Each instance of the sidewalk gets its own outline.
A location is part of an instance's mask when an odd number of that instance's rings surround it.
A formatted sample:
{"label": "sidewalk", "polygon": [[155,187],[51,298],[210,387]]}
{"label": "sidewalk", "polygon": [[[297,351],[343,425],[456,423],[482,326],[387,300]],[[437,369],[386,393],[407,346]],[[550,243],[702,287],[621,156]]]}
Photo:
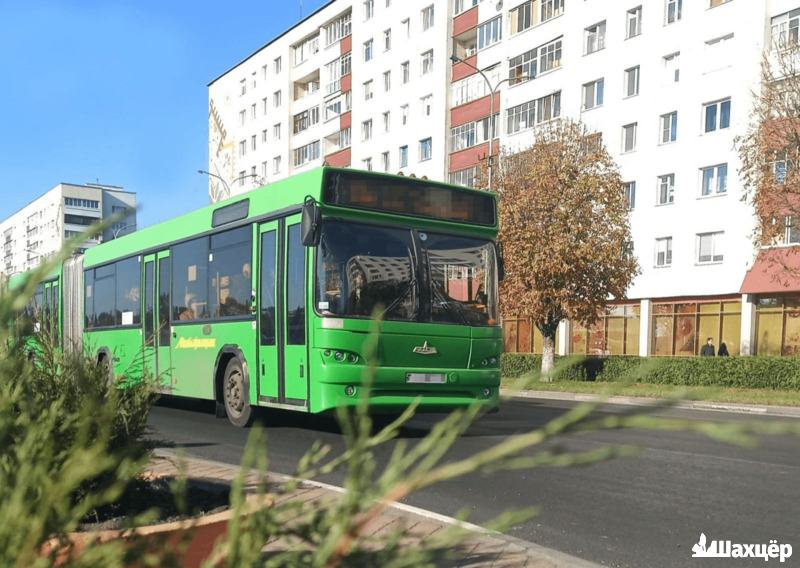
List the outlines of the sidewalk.
{"label": "sidewalk", "polygon": [[[602,401],[609,404],[640,406],[650,406],[657,403],[658,399],[651,397],[619,396],[604,397],[598,394],[533,390],[511,391],[501,387],[501,395],[519,398],[588,402]],[[682,401],[672,406],[672,408],[707,411],[728,412],[764,416],[800,418],[800,407],[763,405],[702,401]]]}
{"label": "sidewalk", "polygon": [[[461,560],[443,562],[440,567],[498,568],[515,568],[519,567],[540,568],[596,568],[598,565],[512,537],[487,531],[477,526],[395,502],[379,518],[369,524],[365,537],[376,536],[404,526],[407,531],[408,546],[416,546],[440,531],[455,525],[474,533],[467,539]],[[185,456],[181,458],[187,476],[210,481],[230,483],[240,470],[237,466]],[[321,502],[339,497],[344,492],[341,488],[317,482],[303,482],[297,490],[280,498],[301,500],[308,503],[316,501]],[[148,471],[155,475],[176,475],[178,471],[176,455],[172,452],[160,450],[155,453]],[[271,542],[265,550],[281,550],[286,548],[287,543]],[[277,483],[288,480],[287,476],[270,473],[270,478]],[[246,479],[246,488],[253,490],[256,480],[252,475]]]}

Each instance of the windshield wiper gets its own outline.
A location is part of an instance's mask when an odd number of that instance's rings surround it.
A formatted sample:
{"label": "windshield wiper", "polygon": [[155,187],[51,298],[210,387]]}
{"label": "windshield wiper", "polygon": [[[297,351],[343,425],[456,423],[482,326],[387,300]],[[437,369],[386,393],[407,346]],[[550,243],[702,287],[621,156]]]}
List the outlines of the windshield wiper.
{"label": "windshield wiper", "polygon": [[[457,314],[462,323],[466,325],[470,325],[469,324],[465,316],[464,317],[463,309],[460,303],[456,302],[451,302],[444,299],[444,294],[441,290],[437,290],[435,286],[433,287],[435,295],[439,297],[439,301],[435,301],[448,312]],[[458,305],[459,309],[458,310],[452,309],[451,303]]]}
{"label": "windshield wiper", "polygon": [[[401,294],[386,307],[380,315],[381,318],[386,314],[391,312],[395,308],[404,300],[413,289],[416,284],[416,276],[407,283],[406,287]],[[412,314],[411,319],[414,319],[416,315],[416,308]]]}

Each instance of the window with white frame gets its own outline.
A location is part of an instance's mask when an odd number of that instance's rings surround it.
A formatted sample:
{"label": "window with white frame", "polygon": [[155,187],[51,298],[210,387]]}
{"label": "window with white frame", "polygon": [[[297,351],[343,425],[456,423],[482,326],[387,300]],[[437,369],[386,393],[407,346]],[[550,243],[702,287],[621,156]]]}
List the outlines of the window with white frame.
{"label": "window with white frame", "polygon": [[429,50],[421,54],[421,73],[424,75],[430,73],[433,69],[433,50]]}
{"label": "window with white frame", "polygon": [[540,22],[545,22],[564,13],[564,0],[540,0]]}
{"label": "window with white frame", "polygon": [[327,96],[341,90],[341,78],[346,75],[350,74],[351,70],[351,54],[348,53],[325,65],[327,80],[325,94]]}
{"label": "window with white frame", "polygon": [[309,38],[298,44],[293,47],[294,65],[297,66],[303,63],[310,57],[319,52],[319,34]]}
{"label": "window with white frame", "polygon": [[674,112],[667,113],[660,116],[660,143],[663,144],[674,142],[677,138],[677,111],[672,111]]}
{"label": "window with white frame", "polygon": [[242,79],[240,82],[240,96],[244,96],[246,94],[247,90],[247,86],[246,79]]}
{"label": "window with white frame", "polygon": [[533,17],[534,5],[534,0],[528,0],[510,10],[509,15],[510,34],[513,35],[520,33],[532,27],[534,21]]}
{"label": "window with white frame", "polygon": [[422,30],[425,31],[429,29],[433,26],[434,22],[434,3],[421,10]]}
{"label": "window with white frame", "polygon": [[540,124],[560,117],[561,91],[558,91],[542,97],[536,100],[536,124]]}
{"label": "window with white frame", "polygon": [[461,14],[460,13],[478,5],[481,0],[455,0],[454,5],[454,15]]}
{"label": "window with white frame", "polygon": [[640,35],[642,31],[642,6],[640,5],[627,11],[626,16],[626,40]]}
{"label": "window with white frame", "polygon": [[728,98],[703,105],[704,123],[704,132],[707,133],[718,130],[729,128],[730,124],[731,101],[729,97]]}
{"label": "window with white frame", "polygon": [[389,51],[391,48],[391,29],[386,29],[383,33],[383,43],[384,51]]}
{"label": "window with white frame", "polygon": [[295,114],[293,118],[293,131],[295,135],[315,125],[319,122],[319,107],[313,107],[305,111]]}
{"label": "window with white frame", "polygon": [[657,196],[657,205],[665,205],[674,203],[675,181],[675,176],[674,172],[669,174],[665,174],[658,177]]}
{"label": "window with white frame", "polygon": [[374,15],[374,0],[363,0],[362,5],[363,3],[364,20],[370,20]]}
{"label": "window with white frame", "polygon": [[278,90],[273,93],[273,106],[277,108],[281,106],[282,102],[282,91]]}
{"label": "window with white frame", "polygon": [[784,231],[783,244],[800,244],[800,219],[792,216],[787,216],[784,220],[785,229]]}
{"label": "window with white frame", "polygon": [[281,123],[278,123],[273,125],[273,138],[276,142],[277,141],[281,139]]}
{"label": "window with white frame", "polygon": [[267,78],[267,73],[268,69],[266,64],[264,65],[262,65],[262,79],[266,80]]}
{"label": "window with white frame", "polygon": [[367,121],[362,121],[361,126],[361,133],[362,141],[367,141],[372,138],[373,126],[372,119],[365,120]]}
{"label": "window with white frame", "polygon": [[401,112],[401,123],[402,125],[406,125],[408,121],[409,111],[409,104],[405,104],[400,106]]}
{"label": "window with white frame", "polygon": [[250,113],[251,119],[255,119],[256,117],[256,105],[254,102],[251,106]]}
{"label": "window with white frame", "polygon": [[604,96],[604,79],[602,78],[583,84],[583,94],[582,98],[583,102],[583,110],[589,110],[602,105]]}
{"label": "window with white frame", "polygon": [[502,16],[498,16],[478,26],[478,50],[482,49],[498,43],[502,38]]}
{"label": "window with white frame", "polygon": [[796,167],[797,159],[793,159],[791,153],[785,150],[774,153],[774,158],[770,164],[774,182],[778,184],[784,184],[786,181],[787,174]]}
{"label": "window with white frame", "polygon": [[266,143],[267,141],[267,129],[263,129],[262,132],[262,143]]}
{"label": "window with white frame", "polygon": [[667,83],[674,82],[679,82],[680,78],[680,52],[674,52],[663,57],[665,80]]}
{"label": "window with white frame", "polygon": [[403,168],[408,166],[408,145],[404,145],[399,147],[398,151],[399,167]]}
{"label": "window with white frame", "polygon": [[585,29],[585,35],[584,54],[587,55],[598,51],[604,49],[605,45],[606,23],[607,22],[603,21]]}
{"label": "window with white frame", "polygon": [[779,50],[790,48],[800,44],[800,8],[788,12],[771,18],[771,29],[772,49]]}
{"label": "window with white frame", "polygon": [[701,196],[707,196],[718,194],[724,194],[727,190],[727,163],[701,168]]}
{"label": "window with white frame", "polygon": [[363,43],[363,62],[367,62],[373,59],[373,40],[369,39]]}
{"label": "window with white frame", "polygon": [[390,169],[390,153],[387,151],[383,152],[382,152],[381,156],[382,168],[384,172],[388,172]]}
{"label": "window with white frame", "polygon": [[630,97],[635,96],[639,94],[640,76],[640,65],[626,69],[624,72],[624,97]]}
{"label": "window with white frame", "polygon": [[539,72],[544,73],[561,67],[562,49],[562,39],[558,38],[539,47]]}
{"label": "window with white frame", "polygon": [[433,95],[429,94],[420,98],[422,114],[424,116],[430,116],[432,112]]}
{"label": "window with white frame", "polygon": [[662,267],[671,266],[672,262],[672,237],[664,237],[662,238],[657,238],[655,242],[655,267]]}
{"label": "window with white frame", "polygon": [[297,167],[317,159],[320,157],[320,141],[317,140],[293,150],[294,159],[294,166]]}
{"label": "window with white frame", "polygon": [[348,12],[325,26],[325,35],[326,39],[325,43],[326,47],[331,45],[342,38],[351,35],[351,13]]}
{"label": "window with white frame", "polygon": [[682,8],[683,0],[665,0],[665,24],[671,24],[681,20],[682,16]]}
{"label": "window with white frame", "polygon": [[623,187],[629,211],[635,209],[636,199],[636,184],[635,180],[630,182],[624,182]]}
{"label": "window with white frame", "polygon": [[[489,117],[481,119],[451,128],[451,152],[457,151],[487,142],[490,135],[490,130]],[[494,116],[496,121],[497,115]]]}
{"label": "window with white frame", "polygon": [[538,50],[534,48],[514,57],[509,60],[509,85],[515,85],[535,78],[537,69]]}
{"label": "window with white frame", "polygon": [[373,99],[373,80],[369,80],[365,82],[364,81],[363,85],[364,101]]}
{"label": "window with white frame", "polygon": [[279,174],[281,170],[281,156],[277,156],[273,158],[273,174]]}
{"label": "window with white frame", "polygon": [[449,183],[468,187],[472,188],[476,187],[477,183],[478,167],[474,166],[469,168],[468,168],[449,173]]}
{"label": "window with white frame", "polygon": [[637,128],[637,122],[622,126],[622,153],[634,152],[636,148]]}
{"label": "window with white frame", "polygon": [[268,97],[263,97],[262,100],[262,114],[266,115],[268,110]]}
{"label": "window with white frame", "polygon": [[410,38],[410,18],[406,18],[402,20],[401,21],[401,25],[405,30],[406,34],[406,38]]}
{"label": "window with white frame", "polygon": [[724,261],[723,246],[724,232],[717,232],[701,233],[697,234],[697,264],[719,263]]}
{"label": "window with white frame", "polygon": [[237,178],[239,182],[240,187],[242,187],[245,185],[245,181],[247,177],[247,173],[246,170],[243,170],[239,172],[239,176]]}
{"label": "window with white frame", "polygon": [[430,160],[432,157],[432,138],[428,137],[419,141],[419,162]]}
{"label": "window with white frame", "polygon": [[383,132],[387,134],[390,130],[390,111],[386,111],[382,113]]}
{"label": "window with white frame", "polygon": [[[457,81],[453,83],[451,88],[452,96],[452,105],[453,107],[465,104],[469,102],[489,95],[490,91],[486,80],[481,75],[476,73]],[[484,70],[484,74],[492,85],[497,84],[500,77],[500,65],[498,64]]]}
{"label": "window with white frame", "polygon": [[536,103],[535,99],[512,107],[506,110],[507,128],[507,134],[513,134],[532,127],[535,125]]}
{"label": "window with white frame", "polygon": [[268,163],[267,161],[263,161],[261,165],[261,177],[265,179],[266,180],[268,173]]}
{"label": "window with white frame", "polygon": [[324,120],[327,121],[340,116],[342,114],[351,110],[351,92],[349,91],[345,94],[339,95],[325,102],[325,115]]}
{"label": "window with white frame", "polygon": [[275,74],[279,74],[282,70],[282,56],[279,56],[274,59],[273,64],[273,69]]}
{"label": "window with white frame", "polygon": [[239,156],[241,157],[246,155],[247,151],[247,144],[246,140],[243,140],[239,141]]}
{"label": "window with white frame", "polygon": [[362,169],[368,171],[372,171],[373,167],[372,166],[372,159],[373,158],[370,157],[362,159]]}
{"label": "window with white frame", "polygon": [[246,123],[246,110],[242,110],[240,111],[239,112],[239,120],[240,126],[244,126]]}
{"label": "window with white frame", "polygon": [[251,138],[250,150],[253,151],[255,151],[257,147],[257,137],[256,135],[252,135]]}
{"label": "window with white frame", "polygon": [[403,84],[407,84],[410,79],[410,61],[405,62],[401,63],[401,67],[402,81]]}

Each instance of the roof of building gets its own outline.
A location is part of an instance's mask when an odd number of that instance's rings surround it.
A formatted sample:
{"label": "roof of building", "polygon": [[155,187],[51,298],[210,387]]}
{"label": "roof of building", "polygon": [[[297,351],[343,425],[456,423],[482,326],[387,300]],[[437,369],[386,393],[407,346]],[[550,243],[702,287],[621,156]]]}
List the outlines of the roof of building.
{"label": "roof of building", "polygon": [[251,53],[228,69],[210,81],[207,85],[209,87],[221,78],[244,63],[269,46],[274,43],[293,30],[329,6],[335,3],[338,0],[330,0],[330,1],[321,6],[316,10],[306,16],[277,36]]}

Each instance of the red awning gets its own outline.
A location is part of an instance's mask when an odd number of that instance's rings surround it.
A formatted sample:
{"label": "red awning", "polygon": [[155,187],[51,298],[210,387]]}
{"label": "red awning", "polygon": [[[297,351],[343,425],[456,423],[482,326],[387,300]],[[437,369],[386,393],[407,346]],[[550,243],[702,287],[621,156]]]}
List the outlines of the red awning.
{"label": "red awning", "polygon": [[741,287],[740,294],[765,294],[795,292],[800,292],[800,247],[792,246],[765,249],[760,251],[752,267],[746,274]]}

